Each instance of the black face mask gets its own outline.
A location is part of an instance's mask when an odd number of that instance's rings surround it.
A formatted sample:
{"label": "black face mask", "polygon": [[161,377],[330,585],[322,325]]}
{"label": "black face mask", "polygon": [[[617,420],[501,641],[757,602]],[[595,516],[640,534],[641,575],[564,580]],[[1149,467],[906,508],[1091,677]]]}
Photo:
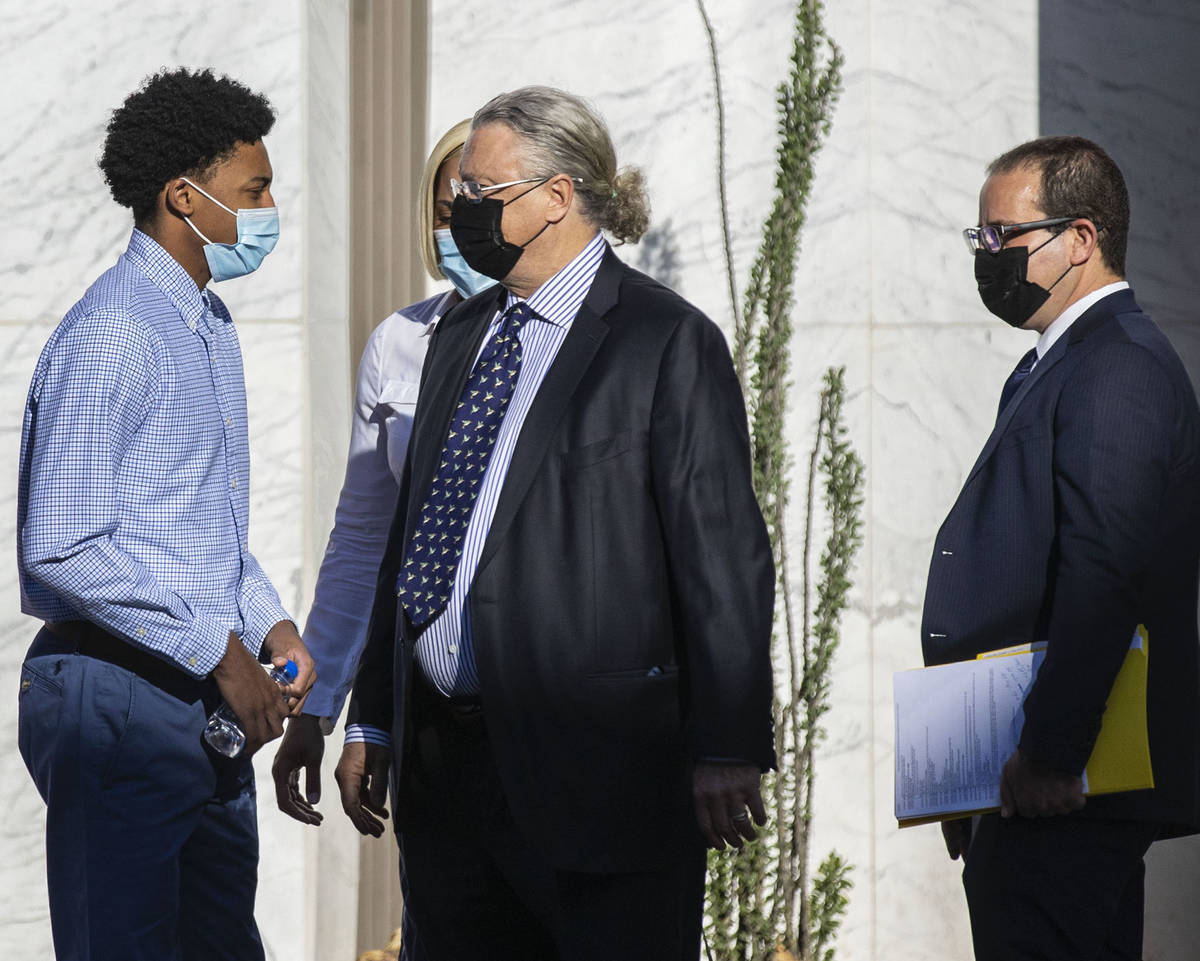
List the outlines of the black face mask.
{"label": "black face mask", "polygon": [[1049,299],[1051,291],[1075,265],[1070,265],[1048,289],[1026,279],[1029,256],[1059,236],[1058,234],[1032,250],[1023,246],[1005,248],[994,254],[982,249],[976,251],[974,269],[980,298],[987,309],[1013,327],[1021,328]]}
{"label": "black face mask", "polygon": [[549,226],[549,221],[523,245],[511,244],[504,239],[501,223],[504,207],[542,184],[537,184],[506,202],[493,198],[485,198],[475,205],[462,196],[455,197],[452,206],[450,222],[451,235],[458,250],[470,268],[501,282],[513,269],[527,246]]}

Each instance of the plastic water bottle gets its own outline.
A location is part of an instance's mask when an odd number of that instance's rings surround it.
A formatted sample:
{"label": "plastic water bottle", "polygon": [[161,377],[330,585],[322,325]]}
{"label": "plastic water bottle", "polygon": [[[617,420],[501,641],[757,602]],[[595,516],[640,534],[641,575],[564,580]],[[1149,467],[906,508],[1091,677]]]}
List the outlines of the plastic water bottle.
{"label": "plastic water bottle", "polygon": [[[203,737],[214,750],[228,757],[237,757],[241,752],[245,743],[245,735],[240,721],[227,703],[223,702],[208,718]],[[298,673],[297,665],[289,659],[282,668],[272,668],[269,675],[281,688],[294,681]]]}

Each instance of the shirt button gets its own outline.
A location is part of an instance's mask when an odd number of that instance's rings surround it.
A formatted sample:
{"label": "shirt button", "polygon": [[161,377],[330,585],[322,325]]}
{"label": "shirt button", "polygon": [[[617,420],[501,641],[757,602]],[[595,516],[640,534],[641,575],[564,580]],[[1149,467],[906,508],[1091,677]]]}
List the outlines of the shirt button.
{"label": "shirt button", "polygon": [[145,628],[138,627],[136,633],[140,637],[145,635]]}
{"label": "shirt button", "polygon": [[230,485],[231,489],[236,489],[237,485],[237,484],[236,480],[231,480]]}
{"label": "shirt button", "polygon": [[457,646],[452,644],[448,646],[448,652],[452,655],[456,655],[458,650]]}
{"label": "shirt button", "polygon": [[196,667],[198,663],[196,657],[191,657],[188,662],[189,666]]}
{"label": "shirt button", "polygon": [[226,426],[231,425],[231,417],[227,417],[225,418],[225,422]]}

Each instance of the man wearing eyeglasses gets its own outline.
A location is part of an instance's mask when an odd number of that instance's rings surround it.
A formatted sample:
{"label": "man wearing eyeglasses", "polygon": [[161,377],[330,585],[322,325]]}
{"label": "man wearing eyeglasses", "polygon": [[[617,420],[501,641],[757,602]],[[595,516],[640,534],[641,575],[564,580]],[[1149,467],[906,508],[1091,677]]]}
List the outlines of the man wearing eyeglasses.
{"label": "man wearing eyeglasses", "polygon": [[379,835],[389,766],[400,838],[407,930],[415,926],[422,952],[406,937],[405,958],[541,961],[694,961],[698,957],[707,844],[740,846],[765,821],[759,774],[774,764],[769,647],[774,577],[765,526],[753,495],[744,404],[723,334],[696,308],[619,260],[600,231],[620,242],[640,238],[649,220],[640,172],[618,167],[607,129],[586,103],[564,92],[535,86],[500,95],[475,114],[456,180],[450,231],[469,266],[502,284],[466,301],[442,319],[429,348],[395,523],[382,566],[374,614],[350,707],[347,742],[337,773],[344,808],[361,833]]}
{"label": "man wearing eyeglasses", "polygon": [[[1130,207],[1122,173],[1100,147],[1080,137],[1046,137],[1014,148],[993,162],[980,195],[980,225],[964,230],[982,301],[1001,320],[1039,336],[1002,388],[996,424],[934,544],[921,629],[926,663],[948,663],[1020,642],[1046,641],[1046,658],[1026,699],[1018,750],[1003,765],[1000,813],[944,825],[950,857],[965,859],[964,880],[977,959],[1141,959],[1144,855],[1154,839],[1195,830],[1200,821],[1197,785],[1197,585],[1200,562],[1200,414],[1189,378],[1170,343],[1137,304],[1123,276]],[[1154,789],[1085,797],[1082,778],[1113,683],[1138,625],[1148,631],[1148,722]]]}

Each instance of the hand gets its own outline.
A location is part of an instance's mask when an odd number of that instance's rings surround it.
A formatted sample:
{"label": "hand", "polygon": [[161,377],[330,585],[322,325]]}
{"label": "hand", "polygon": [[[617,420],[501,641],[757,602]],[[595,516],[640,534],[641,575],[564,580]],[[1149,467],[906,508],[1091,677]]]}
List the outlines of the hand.
{"label": "hand", "polygon": [[246,739],[243,754],[247,757],[251,756],[264,744],[280,736],[283,729],[283,720],[288,711],[278,686],[258,662],[247,650],[236,634],[230,632],[226,652],[211,674],[222,696],[239,720]]}
{"label": "hand", "polygon": [[296,664],[298,672],[294,681],[282,689],[289,709],[289,715],[295,717],[300,715],[310,690],[317,677],[314,663],[295,626],[289,619],[275,624],[267,634],[264,643],[274,667],[283,667],[289,659]]}
{"label": "hand", "polygon": [[1018,748],[1003,766],[1001,785],[1001,817],[1011,818],[1016,812],[1025,817],[1046,817],[1071,813],[1084,807],[1086,803],[1080,776],[1052,772],[1036,771]]}
{"label": "hand", "polygon": [[[320,729],[320,720],[314,715],[299,714],[288,721],[282,742],[276,754],[272,769],[278,807],[284,813],[304,824],[319,825],[324,816],[313,807],[321,799],[320,768],[324,750],[324,738]],[[306,794],[301,794],[299,787],[300,768],[305,768]]]}
{"label": "hand", "polygon": [[701,761],[696,764],[693,776],[693,796],[697,821],[702,834],[710,846],[723,851],[726,842],[736,848],[741,848],[744,840],[753,840],[758,837],[750,818],[760,827],[766,823],[766,814],[759,786],[761,774],[755,765]]}
{"label": "hand", "polygon": [[345,745],[335,772],[335,779],[339,787],[343,809],[359,832],[366,836],[380,837],[385,829],[382,820],[388,817],[386,806],[388,776],[391,760],[391,748],[364,742],[352,742]]}
{"label": "hand", "polygon": [[953,860],[957,860],[961,857],[965,864],[972,831],[972,821],[969,817],[941,822],[941,829],[949,857]]}

